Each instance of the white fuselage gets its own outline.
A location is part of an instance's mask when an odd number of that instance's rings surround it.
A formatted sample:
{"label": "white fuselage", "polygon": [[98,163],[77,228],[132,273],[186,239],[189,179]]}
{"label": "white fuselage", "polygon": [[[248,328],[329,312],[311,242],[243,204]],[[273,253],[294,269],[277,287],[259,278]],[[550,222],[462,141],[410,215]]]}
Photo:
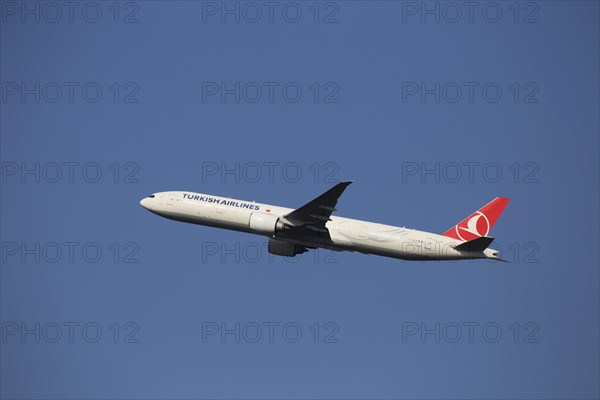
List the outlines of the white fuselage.
{"label": "white fuselage", "polygon": [[[487,258],[498,259],[496,251],[491,248],[481,252],[466,252],[453,248],[463,242],[441,235],[400,227],[335,216],[331,216],[331,220],[325,224],[332,241],[323,242],[310,237],[285,240],[311,248],[326,248],[338,251],[352,251],[410,260],[445,260],[475,258]],[[250,221],[253,213],[267,214],[282,218],[294,209],[271,205],[191,192],[172,191],[157,193],[141,200],[140,204],[150,211],[161,216],[178,221],[263,235],[270,238],[273,234],[251,230]]]}

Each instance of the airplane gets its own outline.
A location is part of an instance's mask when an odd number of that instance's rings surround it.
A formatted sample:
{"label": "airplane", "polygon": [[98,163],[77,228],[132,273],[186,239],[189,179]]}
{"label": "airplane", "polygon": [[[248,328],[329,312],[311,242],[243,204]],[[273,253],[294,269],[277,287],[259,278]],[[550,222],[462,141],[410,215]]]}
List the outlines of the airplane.
{"label": "airplane", "polygon": [[350,251],[407,260],[435,260],[490,259],[502,261],[497,250],[488,248],[494,238],[487,236],[509,201],[509,198],[497,197],[477,211],[443,233],[439,234],[336,216],[332,216],[340,197],[352,181],[345,181],[337,184],[319,196],[300,207],[295,209],[213,195],[182,191],[171,191],[154,193],[140,201],[141,206],[155,214],[172,220],[256,234],[268,237],[268,251],[275,255],[292,257],[312,249],[323,248],[338,251]]}

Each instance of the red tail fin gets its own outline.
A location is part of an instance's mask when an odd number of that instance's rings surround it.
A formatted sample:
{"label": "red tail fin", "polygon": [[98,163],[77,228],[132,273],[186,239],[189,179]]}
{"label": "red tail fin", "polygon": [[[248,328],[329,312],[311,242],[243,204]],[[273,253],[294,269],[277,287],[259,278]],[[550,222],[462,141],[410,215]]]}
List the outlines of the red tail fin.
{"label": "red tail fin", "polygon": [[453,227],[443,234],[445,236],[464,241],[469,241],[481,237],[487,236],[489,232],[510,200],[507,198],[497,197],[480,209]]}

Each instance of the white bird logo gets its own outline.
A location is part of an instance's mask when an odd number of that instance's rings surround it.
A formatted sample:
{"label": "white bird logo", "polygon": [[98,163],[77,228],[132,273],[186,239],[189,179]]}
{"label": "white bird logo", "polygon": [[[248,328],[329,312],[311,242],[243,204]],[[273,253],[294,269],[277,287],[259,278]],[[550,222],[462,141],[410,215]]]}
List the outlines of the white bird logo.
{"label": "white bird logo", "polygon": [[[468,232],[474,235],[481,237],[485,236],[489,233],[489,229],[490,225],[488,220],[486,216],[482,213],[479,210],[476,214],[467,221],[467,227],[459,227],[460,229]],[[486,223],[486,229],[484,233],[479,232],[477,228],[478,221],[482,216]],[[459,237],[461,237],[459,233]]]}

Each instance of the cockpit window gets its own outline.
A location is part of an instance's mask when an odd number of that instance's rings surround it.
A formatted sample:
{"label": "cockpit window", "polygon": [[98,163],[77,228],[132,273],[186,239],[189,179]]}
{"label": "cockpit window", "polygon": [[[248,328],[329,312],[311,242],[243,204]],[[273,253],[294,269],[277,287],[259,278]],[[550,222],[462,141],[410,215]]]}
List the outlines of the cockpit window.
{"label": "cockpit window", "polygon": [[155,198],[155,197],[154,193],[153,195],[147,196],[150,198]]}

